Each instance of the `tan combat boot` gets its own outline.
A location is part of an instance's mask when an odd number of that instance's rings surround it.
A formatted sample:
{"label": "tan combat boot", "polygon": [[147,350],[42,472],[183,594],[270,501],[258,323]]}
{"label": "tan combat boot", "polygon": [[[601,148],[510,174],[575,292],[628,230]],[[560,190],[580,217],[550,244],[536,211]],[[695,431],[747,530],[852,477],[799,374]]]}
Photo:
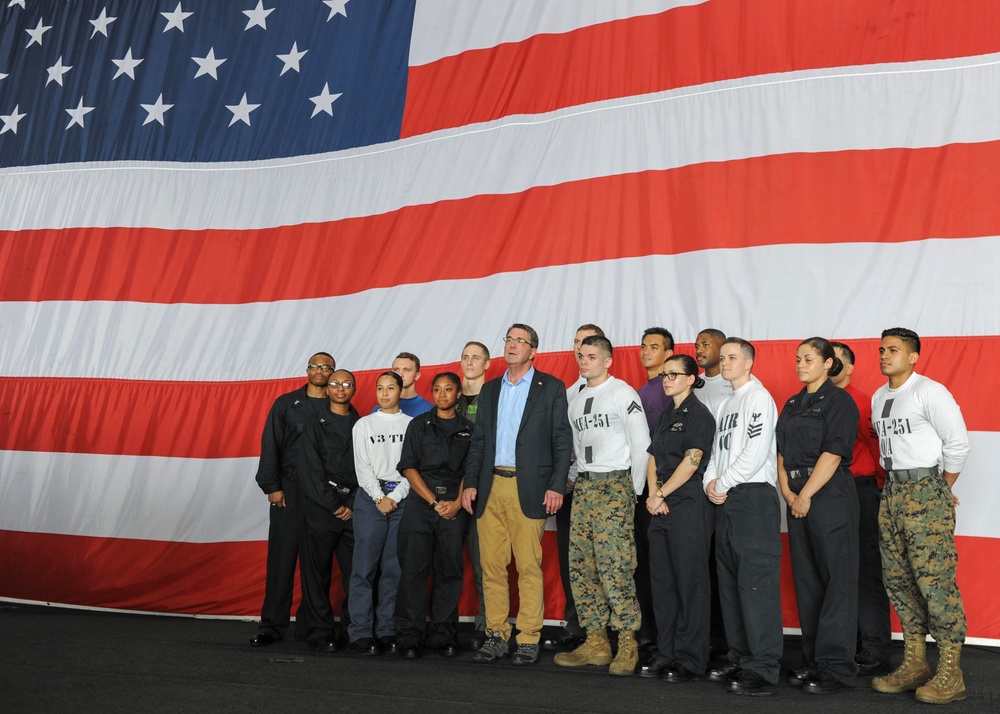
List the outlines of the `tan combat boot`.
{"label": "tan combat boot", "polygon": [[588,630],[585,642],[573,651],[557,654],[554,659],[556,665],[567,667],[577,667],[589,665],[609,665],[612,661],[612,654],[606,631],[602,629]]}
{"label": "tan combat boot", "polygon": [[899,667],[888,675],[876,677],[872,680],[872,688],[882,693],[900,693],[914,690],[927,682],[932,676],[926,658],[926,635],[904,635],[904,655],[903,660]]}
{"label": "tan combat boot", "polygon": [[638,661],[638,647],[634,631],[621,631],[619,635],[617,655],[609,668],[609,674],[619,676],[630,676],[634,674]]}
{"label": "tan combat boot", "polygon": [[943,704],[966,699],[966,691],[962,672],[960,668],[960,660],[961,644],[947,644],[939,643],[940,656],[937,671],[934,677],[924,685],[916,689],[916,699],[922,702],[936,704]]}

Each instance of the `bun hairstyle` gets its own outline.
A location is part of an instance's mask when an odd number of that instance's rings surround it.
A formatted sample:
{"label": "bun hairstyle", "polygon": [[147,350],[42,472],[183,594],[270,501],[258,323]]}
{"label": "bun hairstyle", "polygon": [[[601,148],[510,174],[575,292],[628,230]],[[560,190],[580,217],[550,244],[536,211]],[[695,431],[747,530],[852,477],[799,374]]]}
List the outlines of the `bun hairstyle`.
{"label": "bun hairstyle", "polygon": [[687,376],[695,376],[695,380],[692,386],[695,389],[701,389],[705,384],[704,379],[698,375],[698,367],[696,361],[691,356],[684,354],[673,355],[665,361],[667,363],[674,362],[679,363],[682,367],[682,372]]}
{"label": "bun hairstyle", "polygon": [[812,337],[803,341],[800,345],[808,345],[814,349],[821,357],[824,362],[829,359],[832,359],[832,365],[828,372],[828,377],[836,377],[844,370],[844,364],[837,356],[832,343],[824,338],[820,337]]}
{"label": "bun hairstyle", "polygon": [[376,382],[383,377],[391,377],[396,383],[399,389],[402,390],[403,386],[403,382],[402,377],[398,374],[392,371],[385,371],[376,377]]}

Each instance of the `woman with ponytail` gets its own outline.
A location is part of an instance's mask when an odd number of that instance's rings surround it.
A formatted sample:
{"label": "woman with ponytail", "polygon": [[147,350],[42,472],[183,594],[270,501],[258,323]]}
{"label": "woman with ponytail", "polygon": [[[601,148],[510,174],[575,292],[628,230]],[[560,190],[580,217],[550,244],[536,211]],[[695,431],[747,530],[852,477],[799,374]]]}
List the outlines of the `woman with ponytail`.
{"label": "woman with ponytail", "polygon": [[645,505],[652,517],[648,532],[651,586],[658,634],[657,653],[641,666],[639,675],[649,677],[662,676],[665,681],[679,683],[701,679],[709,659],[710,594],[709,547],[713,526],[712,507],[702,488],[702,478],[710,457],[715,431],[715,418],[691,391],[704,386],[696,362],[689,355],[674,355],[665,362],[662,383],[665,394],[672,399],[658,421],[649,450],[647,476],[649,495]]}
{"label": "woman with ponytail", "polygon": [[796,351],[797,378],[806,386],[784,404],[776,427],[778,480],[782,495],[788,506],[788,532],[805,667],[789,673],[788,682],[814,694],[828,694],[853,685],[857,673],[855,661],[857,619],[858,535],[859,506],[850,467],[859,418],[857,406],[847,392],[835,386],[829,378],[837,376],[844,367],[828,340],[816,336],[801,342]]}

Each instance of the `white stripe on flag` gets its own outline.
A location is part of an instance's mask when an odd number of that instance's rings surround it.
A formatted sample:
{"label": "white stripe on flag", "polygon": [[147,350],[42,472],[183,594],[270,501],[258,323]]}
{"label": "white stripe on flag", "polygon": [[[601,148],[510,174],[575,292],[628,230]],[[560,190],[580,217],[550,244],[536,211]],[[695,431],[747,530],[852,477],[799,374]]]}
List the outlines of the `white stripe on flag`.
{"label": "white stripe on flag", "polygon": [[249,229],[319,222],[384,213],[407,206],[487,194],[506,194],[588,178],[785,153],[921,147],[1000,140],[1000,54],[983,57],[802,72],[749,78],[578,107],[531,117],[510,117],[497,122],[445,131],[373,147],[317,156],[237,164],[100,163],[12,169],[0,172],[7,179],[0,197],[0,230],[39,228],[137,226],[192,229],[205,228]]}
{"label": "white stripe on flag", "polygon": [[[435,281],[330,298],[237,305],[146,304],[119,302],[0,303],[0,374],[18,377],[70,377],[148,380],[243,381],[301,376],[302,360],[320,345],[333,345],[339,364],[353,370],[385,369],[400,349],[416,352],[427,365],[455,362],[465,341],[477,339],[495,347],[511,322],[529,323],[540,333],[542,352],[562,351],[580,321],[607,325],[613,344],[632,344],[648,325],[668,322],[678,341],[691,341],[705,325],[724,325],[727,332],[755,340],[801,339],[805,335],[820,333],[846,339],[878,336],[887,323],[914,325],[922,336],[1000,334],[1000,283],[994,274],[1000,257],[1000,236],[901,243],[788,244],[732,250],[713,250],[548,267],[472,280]],[[60,326],[51,330],[37,330],[39,325]],[[807,306],[823,306],[821,314]]]}
{"label": "white stripe on flag", "polygon": [[[29,452],[0,452],[0,530],[101,537],[134,538],[195,543],[263,540],[267,539],[268,502],[253,480],[257,458],[211,460]],[[961,501],[958,512],[956,535],[1000,538],[1000,489],[995,488],[994,455],[1000,451],[1000,432],[971,432],[973,450],[955,490]]]}
{"label": "white stripe on flag", "polygon": [[268,502],[254,480],[258,458],[218,459],[212,460],[111,455],[0,451],[0,530],[187,542],[211,542],[267,540]]}

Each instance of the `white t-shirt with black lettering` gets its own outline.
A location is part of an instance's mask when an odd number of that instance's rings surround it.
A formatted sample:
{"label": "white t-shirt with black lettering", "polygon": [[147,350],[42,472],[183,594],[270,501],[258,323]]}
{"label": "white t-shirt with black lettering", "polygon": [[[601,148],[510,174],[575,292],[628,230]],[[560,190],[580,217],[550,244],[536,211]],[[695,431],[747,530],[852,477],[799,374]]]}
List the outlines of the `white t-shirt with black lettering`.
{"label": "white t-shirt with black lettering", "polygon": [[569,406],[569,418],[573,429],[576,464],[579,471],[606,472],[631,469],[633,484],[636,494],[641,493],[646,480],[646,469],[649,457],[647,451],[650,441],[648,427],[640,399],[636,391],[626,383],[614,377],[609,377],[606,381],[595,387],[585,387],[574,396]]}

